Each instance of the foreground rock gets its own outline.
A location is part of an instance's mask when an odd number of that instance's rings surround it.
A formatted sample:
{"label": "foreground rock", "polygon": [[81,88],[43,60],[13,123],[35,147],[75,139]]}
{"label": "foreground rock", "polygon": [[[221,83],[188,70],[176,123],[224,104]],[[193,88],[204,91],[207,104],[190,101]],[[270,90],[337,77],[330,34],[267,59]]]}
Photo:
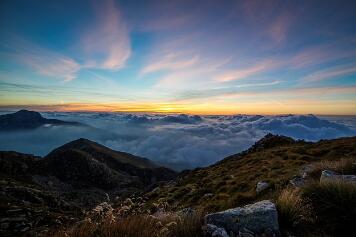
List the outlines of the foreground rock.
{"label": "foreground rock", "polygon": [[329,170],[325,170],[321,172],[320,183],[334,181],[342,181],[350,183],[356,184],[356,175],[341,175],[335,172]]}
{"label": "foreground rock", "polygon": [[232,233],[238,236],[254,236],[260,234],[265,234],[268,236],[278,236],[279,234],[278,216],[275,204],[268,200],[264,200],[259,202],[241,207],[236,208],[227,210],[222,212],[214,213],[205,216],[205,223],[217,226],[219,228],[224,228],[228,233]]}

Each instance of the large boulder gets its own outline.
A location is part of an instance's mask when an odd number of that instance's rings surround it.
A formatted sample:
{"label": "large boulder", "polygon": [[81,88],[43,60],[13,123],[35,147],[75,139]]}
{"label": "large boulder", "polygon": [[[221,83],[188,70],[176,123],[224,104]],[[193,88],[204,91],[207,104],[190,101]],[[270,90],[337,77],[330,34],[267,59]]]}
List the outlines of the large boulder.
{"label": "large boulder", "polygon": [[224,228],[228,233],[232,233],[235,235],[243,235],[244,232],[249,233],[260,234],[264,233],[273,236],[279,236],[279,230],[277,210],[275,204],[268,200],[264,200],[256,203],[220,212],[209,214],[205,216],[205,223],[214,225],[220,228]]}
{"label": "large boulder", "polygon": [[350,183],[356,184],[356,175],[341,175],[333,171],[327,170],[323,170],[325,171],[322,171],[320,179],[320,183],[334,181],[342,181]]}

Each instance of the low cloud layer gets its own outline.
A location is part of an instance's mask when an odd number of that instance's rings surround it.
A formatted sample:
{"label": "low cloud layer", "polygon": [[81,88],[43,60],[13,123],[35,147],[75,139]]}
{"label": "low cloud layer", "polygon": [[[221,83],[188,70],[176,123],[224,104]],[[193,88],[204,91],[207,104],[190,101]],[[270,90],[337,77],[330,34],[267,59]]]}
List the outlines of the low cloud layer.
{"label": "low cloud layer", "polygon": [[32,131],[12,132],[0,133],[0,150],[12,150],[39,155],[45,155],[54,148],[72,140],[83,137],[93,140],[114,149],[149,158],[159,163],[179,170],[209,165],[229,155],[234,154],[246,149],[268,132],[290,136],[296,139],[303,139],[311,141],[356,135],[356,117],[318,117],[311,115],[259,116],[238,115],[234,116],[201,116],[179,115],[148,115],[105,113],[52,113],[42,113],[43,117],[72,121],[77,121],[88,124],[92,128],[54,127],[43,127]]}

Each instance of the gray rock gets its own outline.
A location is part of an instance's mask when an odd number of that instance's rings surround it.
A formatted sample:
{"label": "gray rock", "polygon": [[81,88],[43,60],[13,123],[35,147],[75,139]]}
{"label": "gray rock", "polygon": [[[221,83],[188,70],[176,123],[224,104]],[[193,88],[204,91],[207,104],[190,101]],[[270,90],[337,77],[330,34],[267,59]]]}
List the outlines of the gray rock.
{"label": "gray rock", "polygon": [[310,172],[314,170],[315,166],[316,165],[310,164],[304,166],[300,169],[299,174],[303,179],[306,179],[309,175]]}
{"label": "gray rock", "polygon": [[220,228],[216,226],[211,224],[207,224],[207,225],[203,227],[203,229],[205,233],[206,236],[211,237],[229,237],[229,236],[224,228]]}
{"label": "gray rock", "polygon": [[290,180],[289,181],[290,184],[295,187],[303,187],[306,183],[304,178],[299,176],[296,176],[294,177]]}
{"label": "gray rock", "polygon": [[333,171],[327,170],[323,170],[325,171],[322,171],[320,179],[320,183],[324,182],[337,181],[342,181],[354,184],[356,184],[356,175],[341,175]]}
{"label": "gray rock", "polygon": [[268,183],[264,181],[259,181],[256,186],[256,192],[259,193],[266,189],[270,186],[269,183]]}
{"label": "gray rock", "polygon": [[272,230],[277,236],[279,233],[279,229],[277,212],[275,204],[268,200],[264,200],[259,202],[241,207],[236,208],[227,210],[222,212],[213,213],[205,216],[205,224],[211,224],[224,229],[229,232],[231,232],[236,235],[240,234],[245,228],[252,232],[258,234],[264,233],[268,229]]}

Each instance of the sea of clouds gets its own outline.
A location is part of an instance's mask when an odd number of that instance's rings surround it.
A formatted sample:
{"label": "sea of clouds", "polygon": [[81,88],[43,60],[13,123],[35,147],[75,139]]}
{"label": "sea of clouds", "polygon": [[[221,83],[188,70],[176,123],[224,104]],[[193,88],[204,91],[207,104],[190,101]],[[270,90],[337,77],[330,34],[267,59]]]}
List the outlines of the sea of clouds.
{"label": "sea of clouds", "polygon": [[222,116],[160,115],[109,113],[70,113],[48,112],[41,114],[47,118],[54,118],[69,121],[76,121],[90,125],[86,127],[73,127],[63,126],[43,127],[29,131],[24,131],[0,133],[0,150],[12,150],[44,156],[53,149],[70,141],[82,137],[90,139],[116,150],[123,151],[151,159],[156,162],[178,170],[206,166],[214,163],[229,155],[237,153],[248,148],[256,141],[269,132],[288,136],[298,139],[303,139],[311,141],[356,135],[356,116],[341,116],[319,117],[312,115],[254,116],[248,115]]}

